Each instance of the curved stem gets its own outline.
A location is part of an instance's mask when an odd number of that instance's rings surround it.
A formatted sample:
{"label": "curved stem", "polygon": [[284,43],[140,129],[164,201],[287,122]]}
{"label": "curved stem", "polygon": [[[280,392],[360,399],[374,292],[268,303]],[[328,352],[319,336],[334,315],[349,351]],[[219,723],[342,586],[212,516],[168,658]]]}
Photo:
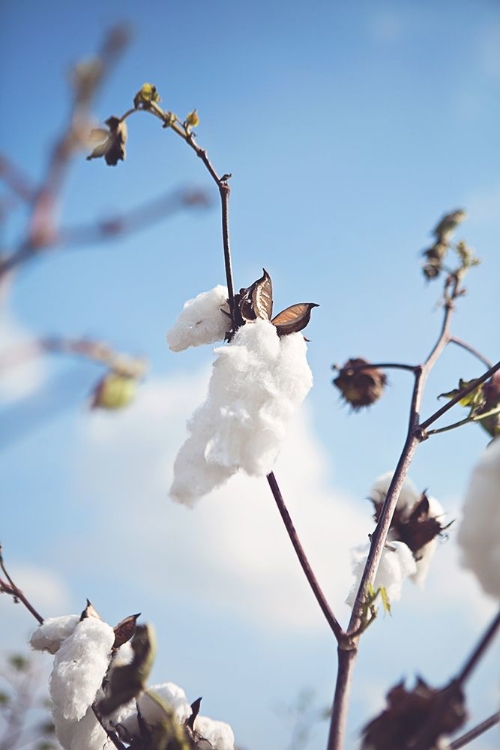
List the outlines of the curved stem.
{"label": "curved stem", "polygon": [[465,388],[427,419],[418,426],[423,432],[432,424],[444,414],[463,399],[467,395],[475,390],[480,385],[491,377],[496,372],[500,369],[500,361],[491,367],[481,376],[473,381]]}
{"label": "curved stem", "polygon": [[311,567],[309,561],[300,541],[292,520],[286,506],[275,476],[272,471],[267,477],[268,482],[277,506],[288,534],[298,558],[300,564],[322,611],[336,638],[340,642],[345,635],[343,630],[331,609]]}
{"label": "curved stem", "polygon": [[495,408],[483,413],[479,413],[475,415],[464,418],[464,419],[441,428],[426,431],[426,437],[437,434],[443,433],[459,427],[469,423],[473,423],[480,422],[489,417],[494,416],[500,413],[500,407],[495,407]]}
{"label": "curved stem", "polygon": [[449,343],[453,343],[462,348],[470,353],[480,361],[488,368],[492,366],[492,363],[480,352],[475,348],[463,340],[455,336],[449,336]]}
{"label": "curved stem", "polygon": [[459,750],[500,722],[500,712],[497,712],[460,737],[452,741],[449,745],[450,750]]}
{"label": "curved stem", "polygon": [[44,622],[43,618],[33,606],[13,581],[6,569],[3,558],[1,544],[0,547],[0,568],[4,574],[8,582],[8,585],[0,578],[0,593],[5,593],[13,597],[14,602],[21,601],[28,611],[33,615],[40,625]]}

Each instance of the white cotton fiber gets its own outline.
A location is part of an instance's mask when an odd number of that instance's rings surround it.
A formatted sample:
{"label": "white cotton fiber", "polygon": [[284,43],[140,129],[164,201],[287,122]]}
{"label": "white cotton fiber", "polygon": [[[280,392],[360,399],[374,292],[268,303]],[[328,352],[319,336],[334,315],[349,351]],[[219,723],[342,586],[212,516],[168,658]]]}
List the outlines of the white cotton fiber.
{"label": "white cotton fiber", "polygon": [[182,312],[167,334],[167,341],[170,349],[176,352],[192,347],[224,340],[226,332],[230,329],[230,319],[228,315],[229,309],[227,299],[228,295],[226,287],[219,285],[213,289],[200,294],[195,298],[186,302]]}
{"label": "white cotton fiber", "polygon": [[52,702],[62,717],[71,721],[80,720],[94,701],[97,692],[101,685],[108,667],[115,635],[112,627],[106,623],[93,617],[89,617],[78,623],[72,635],[65,639],[56,654],[49,685]]}
{"label": "white cotton fiber", "polygon": [[[407,509],[408,515],[412,508],[419,500],[421,496],[413,482],[409,479],[405,479],[398,499],[396,508],[399,510]],[[388,472],[379,477],[372,486],[370,493],[370,498],[379,505],[384,503],[393,476],[393,472]]]}
{"label": "white cotton fiber", "polygon": [[463,566],[469,568],[476,576],[484,591],[495,599],[500,599],[500,438],[496,438],[488,447],[473,471],[465,498],[462,521],[459,528],[457,541],[461,549],[461,561]]}
{"label": "white cotton fiber", "polygon": [[161,707],[151,696],[151,694],[158,697],[164,703],[173,711],[176,719],[181,724],[191,715],[192,710],[185,693],[183,689],[173,683],[163,683],[151,687],[140,696],[138,700],[138,704],[141,714],[146,722],[150,726],[154,726],[160,723],[164,720],[165,716]]}
{"label": "white cotton fiber", "polygon": [[80,615],[69,615],[59,617],[46,619],[33,633],[30,640],[30,645],[34,650],[45,651],[55,654],[64,640],[72,634],[80,620]]}
{"label": "white cotton fiber", "polygon": [[[402,585],[406,578],[415,574],[417,570],[416,563],[408,546],[402,542],[392,541],[387,543],[383,551],[379,566],[373,585],[375,591],[381,587],[385,588],[390,602],[400,600]],[[369,544],[353,551],[352,567],[355,578],[355,582],[346,600],[347,604],[352,607],[354,603],[356,595],[362,576],[369,550]]]}
{"label": "white cotton fiber", "polygon": [[57,709],[54,709],[52,713],[56,734],[59,744],[66,750],[108,750],[114,747],[112,741],[108,739],[107,734],[98,721],[92,709],[88,708],[84,716],[78,721],[72,721],[65,719]]}
{"label": "white cotton fiber", "polygon": [[217,358],[214,364],[207,398],[204,404],[196,410],[188,425],[190,436],[180,450],[174,465],[174,480],[170,493],[172,497],[180,502],[191,504],[199,497],[224,483],[229,477],[240,469],[252,476],[265,476],[272,470],[286,434],[288,422],[312,386],[312,375],[306,359],[306,344],[302,334],[296,333],[280,338],[270,321],[258,319],[241,327],[229,345],[216,349]]}
{"label": "white cotton fiber", "polygon": [[234,744],[235,740],[233,731],[229,724],[224,722],[210,719],[210,718],[198,715],[194,724],[194,729],[205,739],[209,741],[215,750],[234,750]]}
{"label": "white cotton fiber", "polygon": [[140,734],[140,729],[137,714],[137,706],[145,723],[151,728],[161,723],[165,718],[165,713],[161,706],[151,696],[157,696],[166,706],[172,710],[177,721],[181,724],[191,715],[192,709],[182,688],[173,683],[162,683],[151,687],[141,693],[139,697],[123,710],[120,711],[120,716],[114,722],[122,739],[128,740]]}

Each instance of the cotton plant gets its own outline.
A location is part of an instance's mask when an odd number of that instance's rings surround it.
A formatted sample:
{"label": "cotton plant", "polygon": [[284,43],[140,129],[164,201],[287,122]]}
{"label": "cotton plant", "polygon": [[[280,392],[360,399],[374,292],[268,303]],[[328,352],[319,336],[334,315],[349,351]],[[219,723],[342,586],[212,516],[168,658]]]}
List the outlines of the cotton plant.
{"label": "cotton plant", "polygon": [[69,615],[44,620],[30,638],[33,650],[45,651],[55,656],[49,682],[53,721],[57,739],[64,750],[105,750],[117,746],[118,739],[124,743],[121,747],[150,747],[152,742],[162,742],[161,738],[174,738],[182,750],[234,750],[234,733],[227,723],[199,715],[201,698],[190,704],[183,689],[171,681],[147,687],[147,679],[154,660],[155,648],[154,632],[150,626],[136,626],[138,614],[126,618],[114,628],[102,620],[89,601],[81,615]]}
{"label": "cotton plant", "polygon": [[[242,289],[237,297],[238,326],[227,345],[217,348],[206,400],[195,412],[188,423],[189,437],[181,448],[174,463],[174,479],[170,491],[171,497],[182,504],[193,505],[198,498],[219,487],[240,469],[250,476],[263,477],[271,472],[285,438],[289,422],[312,386],[312,374],[306,359],[307,345],[300,332],[308,323],[313,303],[295,305],[272,318],[272,282],[265,270],[263,276],[247,289]],[[223,339],[230,323],[223,287],[219,286],[189,301],[166,338],[174,351],[214,341],[215,336]]]}
{"label": "cotton plant", "polygon": [[500,438],[496,438],[486,449],[473,470],[465,497],[462,517],[457,536],[463,566],[472,571],[484,592],[495,599],[500,601]]}

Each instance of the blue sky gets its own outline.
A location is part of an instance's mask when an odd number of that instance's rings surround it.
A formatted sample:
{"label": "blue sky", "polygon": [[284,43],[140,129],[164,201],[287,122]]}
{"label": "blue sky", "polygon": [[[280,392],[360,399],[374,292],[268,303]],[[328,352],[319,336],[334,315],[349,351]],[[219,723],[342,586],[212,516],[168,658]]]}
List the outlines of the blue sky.
{"label": "blue sky", "polygon": [[[236,287],[249,285],[265,266],[273,277],[276,310],[305,299],[320,303],[308,328],[309,358],[316,382],[277,469],[332,597],[341,609],[349,579],[348,542],[363,543],[371,527],[366,496],[374,477],[394,467],[403,442],[411,381],[406,373],[393,373],[385,399],[368,412],[351,415],[331,387],[331,364],[358,355],[374,360],[421,361],[436,338],[441,318],[438,284],[424,284],[418,252],[429,244],[429,232],[443,213],[464,206],[470,215],[458,232],[482,258],[457,309],[452,330],[497,360],[500,197],[498,130],[500,123],[500,8],[496,2],[325,2],[148,2],[67,3],[47,1],[1,3],[3,91],[7,106],[1,123],[2,147],[35,181],[42,177],[49,148],[68,110],[67,73],[71,64],[94,53],[107,26],[121,19],[131,21],[134,40],[95,105],[98,120],[125,111],[144,80],[157,84],[164,106],[182,116],[196,106],[201,119],[198,135],[220,173],[232,172],[231,231]],[[32,335],[97,336],[120,350],[149,357],[152,371],[136,404],[121,414],[88,414],[84,402],[101,372],[93,365],[60,360],[42,363],[31,376],[41,389],[24,400],[6,401],[0,416],[2,519],[0,534],[8,560],[36,584],[47,607],[77,611],[86,595],[111,622],[138,610],[156,626],[162,643],[155,678],[174,681],[204,698],[206,713],[230,721],[245,748],[286,748],[290,730],[277,709],[292,702],[302,687],[315,687],[320,705],[331,700],[335,650],[287,546],[266,489],[238,479],[242,497],[232,497],[231,486],[189,514],[166,498],[172,460],[183,438],[183,423],[202,396],[212,356],[208,347],[173,355],[165,345],[165,332],[186,300],[224,280],[218,209],[214,209],[181,214],[116,242],[54,253],[21,270],[10,287],[3,314]],[[396,680],[419,671],[431,680],[445,681],[474,642],[493,609],[472,580],[457,572],[453,540],[439,548],[426,592],[407,591],[390,618],[381,619],[365,637],[355,678],[349,737],[353,747],[359,727],[380,705],[380,695]],[[105,218],[184,185],[215,190],[195,155],[151,117],[130,119],[127,161],[115,168],[75,158],[61,208],[65,225]],[[428,488],[456,518],[471,466],[487,442],[481,429],[469,426],[422,445],[410,474],[421,489]],[[481,372],[481,365],[459,349],[448,351],[430,380],[423,412],[432,412],[438,394]],[[476,680],[477,720],[494,708],[494,671],[485,664]],[[31,626],[28,618],[2,599],[0,613],[14,646]],[[26,214],[20,209],[2,229],[7,248],[18,238]],[[339,548],[329,556],[329,523]],[[486,737],[476,747],[492,748],[495,739]],[[325,744],[319,730],[310,747]]]}

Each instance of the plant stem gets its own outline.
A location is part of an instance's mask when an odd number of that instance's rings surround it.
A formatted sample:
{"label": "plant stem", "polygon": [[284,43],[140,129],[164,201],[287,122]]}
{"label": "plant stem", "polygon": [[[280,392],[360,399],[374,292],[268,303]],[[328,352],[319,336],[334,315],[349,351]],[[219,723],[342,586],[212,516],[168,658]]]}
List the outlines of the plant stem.
{"label": "plant stem", "polygon": [[0,546],[0,568],[4,574],[8,582],[8,585],[0,579],[0,593],[6,593],[11,596],[12,596],[15,602],[19,599],[22,603],[35,618],[41,626],[45,620],[42,617],[24,595],[22,591],[18,588],[11,578],[7,570],[6,570],[3,558],[1,544]]}
{"label": "plant stem", "polygon": [[409,371],[414,373],[418,366],[411,365],[403,363],[367,363],[369,364],[340,366],[333,364],[332,369],[340,372],[344,370],[349,370],[356,371],[370,369],[399,369]]}
{"label": "plant stem", "polygon": [[500,722],[500,712],[497,712],[460,737],[452,741],[449,745],[450,750],[458,750],[462,748]]}
{"label": "plant stem", "polygon": [[327,601],[312,569],[306,554],[300,541],[292,520],[286,506],[275,476],[272,471],[267,477],[269,485],[288,534],[305,575],[323,613],[339,644],[345,635],[343,630],[333,613]]}
{"label": "plant stem", "polygon": [[463,340],[459,338],[454,336],[450,336],[449,343],[453,343],[462,348],[470,353],[480,361],[488,368],[492,366],[492,363],[475,348]]}
{"label": "plant stem", "polygon": [[433,435],[442,433],[457,428],[466,424],[479,422],[491,416],[494,416],[500,412],[500,407],[495,407],[495,408],[483,413],[483,412],[464,418],[464,419],[441,428],[426,431],[426,437]]}
{"label": "plant stem", "polygon": [[470,676],[482,657],[484,653],[500,628],[500,611],[499,611],[473,651],[467,660],[462,669],[456,678],[457,683],[462,686]]}
{"label": "plant stem", "polygon": [[481,376],[470,383],[467,387],[460,391],[457,395],[438,410],[430,417],[419,425],[419,428],[423,431],[458,403],[467,395],[475,390],[480,385],[491,377],[496,372],[500,369],[500,361],[491,367]]}
{"label": "plant stem", "polygon": [[460,294],[459,283],[457,278],[452,282],[447,281],[445,285],[445,311],[440,333],[433,347],[423,364],[414,368],[415,381],[412,393],[408,427],[405,443],[390,484],[371,543],[365,567],[355,600],[347,632],[351,639],[352,650],[349,657],[339,655],[339,676],[336,684],[327,750],[340,750],[343,746],[347,720],[350,686],[357,653],[357,648],[360,636],[361,616],[362,606],[367,588],[374,581],[378,568],[399,496],[415,451],[424,438],[423,433],[419,426],[421,404],[426,381],[428,376],[448,342],[450,321],[455,297]]}

